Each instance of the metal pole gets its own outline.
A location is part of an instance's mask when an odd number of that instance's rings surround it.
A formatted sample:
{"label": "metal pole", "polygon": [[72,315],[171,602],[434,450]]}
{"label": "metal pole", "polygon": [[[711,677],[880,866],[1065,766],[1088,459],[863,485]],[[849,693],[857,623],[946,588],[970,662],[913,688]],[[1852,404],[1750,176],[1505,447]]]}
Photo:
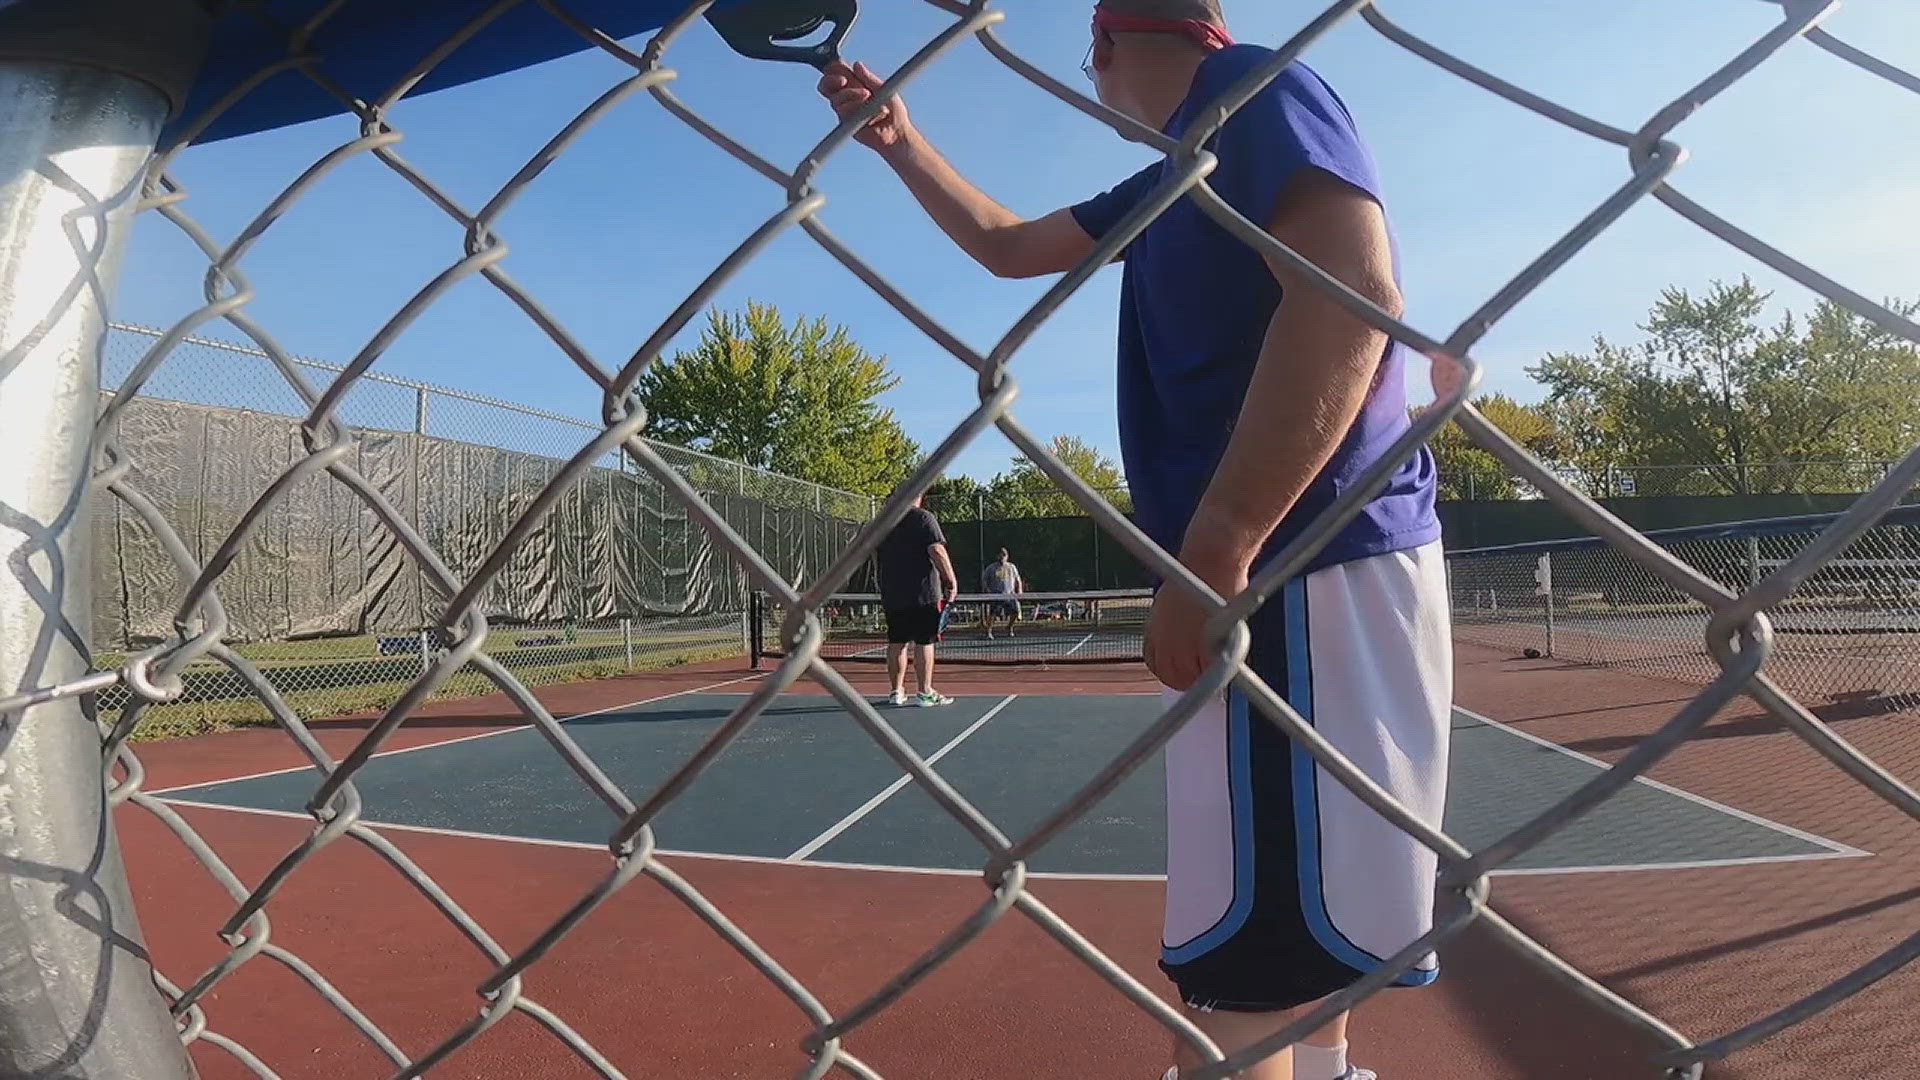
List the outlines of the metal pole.
{"label": "metal pole", "polygon": [[976,561],[983,569],[990,560],[986,546],[985,529],[985,522],[986,518],[985,509],[984,492],[976,492],[976,526],[977,538]]}
{"label": "metal pole", "polygon": [[1545,632],[1545,655],[1551,657],[1555,655],[1555,617],[1554,590],[1551,553],[1542,553],[1540,561],[1541,590],[1544,596]]}
{"label": "metal pole", "polygon": [[[140,174],[167,115],[167,98],[143,81],[80,64],[0,60],[0,451],[10,463],[0,476],[0,642],[0,694],[67,683],[89,670],[90,623],[89,477],[105,299],[129,226]],[[0,859],[5,861],[5,901],[0,904],[0,1076],[181,1080],[194,1074],[146,959],[105,801],[101,739],[89,698],[67,698],[0,717]]]}
{"label": "metal pole", "polygon": [[621,623],[625,649],[625,665],[628,671],[632,671],[634,663],[632,626],[631,620],[623,618]]}

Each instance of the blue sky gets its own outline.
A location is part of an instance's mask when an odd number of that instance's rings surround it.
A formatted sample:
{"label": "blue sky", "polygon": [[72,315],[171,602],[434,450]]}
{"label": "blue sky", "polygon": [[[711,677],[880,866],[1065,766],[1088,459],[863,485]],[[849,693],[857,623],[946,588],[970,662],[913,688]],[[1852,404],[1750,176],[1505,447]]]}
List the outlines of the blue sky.
{"label": "blue sky", "polygon": [[[1379,163],[1401,252],[1409,321],[1440,338],[1627,177],[1626,152],[1566,130],[1443,72],[1351,19],[1306,53],[1349,103]],[[1673,184],[1714,211],[1870,296],[1920,294],[1920,100],[1801,41],[1683,124],[1675,137],[1693,152]],[[509,270],[608,366],[624,361],[710,269],[781,204],[781,193],[641,94],[627,100],[536,181],[501,221]],[[1775,24],[1780,9],[1760,0],[1396,0],[1381,9],[1410,30],[1501,76],[1619,126],[1634,127]],[[248,310],[294,352],[344,363],[415,290],[461,256],[461,230],[398,177],[364,154],[329,176],[273,227],[244,264],[259,294]],[[907,93],[915,119],[966,175],[1015,211],[1036,216],[1104,188],[1148,161],[1144,152],[1023,80],[969,40],[938,61]],[[1660,289],[1752,274],[1786,307],[1810,307],[1812,296],[1651,201],[1637,208],[1488,334],[1478,349],[1490,389],[1537,398],[1522,369],[1548,351],[1582,349],[1596,333],[1628,337]],[[403,103],[394,114],[406,158],[476,209],[550,136],[629,69],[594,51]],[[984,352],[1044,291],[1048,282],[997,282],[952,248],[870,153],[849,144],[822,171],[826,225],[962,338]],[[845,324],[902,378],[886,401],[916,440],[931,448],[975,403],[974,374],[935,346],[796,229],[751,263],[718,297],[729,308],[752,298]],[[507,300],[476,276],[443,297],[380,361],[380,370],[577,416],[598,415],[597,392]],[[1016,355],[1017,415],[1040,435],[1073,434],[1114,449],[1112,356],[1119,273],[1100,273]],[[832,125],[808,68],[743,60],[700,24],[670,52],[679,98],[773,161],[795,163]],[[349,118],[333,118],[193,149],[175,170],[191,196],[185,208],[217,236],[228,237],[309,162],[357,134]],[[123,271],[116,318],[166,326],[197,304],[203,262],[168,223],[145,216]],[[1000,33],[1022,56],[1079,85],[1088,4],[1029,3],[1016,6]],[[949,19],[926,3],[868,0],[845,51],[887,72]],[[1901,0],[1855,0],[1825,24],[1835,34],[1912,70],[1920,70],[1920,6]],[[1226,0],[1236,38],[1275,45],[1321,9],[1308,0]],[[984,476],[1004,468],[1012,447],[991,431],[963,454],[958,470]]]}

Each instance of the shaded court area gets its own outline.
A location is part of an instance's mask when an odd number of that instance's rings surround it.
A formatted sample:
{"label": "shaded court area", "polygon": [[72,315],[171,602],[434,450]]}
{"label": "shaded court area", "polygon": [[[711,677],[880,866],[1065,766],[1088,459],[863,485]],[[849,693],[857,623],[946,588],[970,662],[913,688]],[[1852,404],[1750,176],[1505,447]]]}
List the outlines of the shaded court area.
{"label": "shaded court area", "polygon": [[[1824,919],[1804,913],[1837,883],[1884,880],[1889,830],[1863,832],[1829,780],[1827,812],[1785,794],[1811,785],[1804,772],[1775,777],[1776,798],[1728,781],[1721,764],[1680,756],[1500,872],[1493,904],[1531,934],[1668,1017],[1732,1027],[1839,961],[1833,942],[1857,937],[1842,903]],[[781,699],[655,822],[662,858],[839,1014],[873,992],[982,904],[983,848],[896,767],[833,700],[805,685]],[[355,780],[377,832],[441,883],[508,953],[523,947],[604,876],[613,814],[591,797],[535,732],[510,722],[506,702],[476,698],[426,708]],[[802,1064],[803,1014],[660,883],[642,878],[625,887],[528,973],[522,989],[601,1049],[626,1076],[786,1076]],[[1019,912],[1011,912],[850,1039],[848,1049],[886,1075],[950,1077],[1157,1077],[1168,1036]],[[1012,836],[1030,828],[1150,722],[1162,703],[1136,664],[949,672],[953,707],[888,709],[885,716],[958,790]],[[1442,949],[1444,976],[1432,990],[1384,994],[1364,1005],[1354,1041],[1365,1063],[1391,1078],[1653,1077],[1652,1048],[1476,927]],[[420,1053],[475,1016],[490,963],[376,852],[350,839],[329,846],[273,901],[273,940],[308,959],[410,1053]],[[1619,674],[1508,660],[1463,653],[1447,828],[1471,848],[1494,841],[1592,777],[1667,705],[1657,693],[1626,702]],[[1165,807],[1158,761],[1147,764],[1034,859],[1034,894],[1155,991]],[[279,734],[255,729],[146,748],[151,784],[252,884],[312,830],[301,808],[317,776],[294,765]],[[758,676],[713,667],[555,688],[542,692],[577,741],[632,797],[645,798],[714,731]],[[291,1076],[382,1075],[392,1068],[287,968],[250,963],[216,989],[220,1023]],[[126,814],[128,859],[159,960],[197,971],[222,955],[214,923],[230,906],[145,814]],[[592,1076],[551,1034],[515,1013],[431,1072],[435,1076]],[[1796,1048],[1822,1029],[1819,1019],[1708,1072],[1712,1077],[1828,1076]],[[336,754],[363,733],[364,723],[344,720],[319,732]],[[216,1051],[199,1049],[207,1077],[247,1075]],[[1903,913],[1884,896],[1864,901],[1881,929]],[[1569,703],[1625,702],[1580,717]],[[1822,946],[1796,945],[1810,916]]]}

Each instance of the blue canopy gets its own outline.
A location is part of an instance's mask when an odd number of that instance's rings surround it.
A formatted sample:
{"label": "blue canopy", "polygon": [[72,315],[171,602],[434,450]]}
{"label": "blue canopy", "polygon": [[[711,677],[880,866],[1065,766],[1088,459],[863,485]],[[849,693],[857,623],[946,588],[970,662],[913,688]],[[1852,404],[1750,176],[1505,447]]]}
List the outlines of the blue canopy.
{"label": "blue canopy", "polygon": [[[491,5],[491,0],[363,0],[347,4],[323,24],[310,43],[326,74],[352,95],[369,101],[381,95],[423,57]],[[412,93],[419,94],[456,86],[591,48],[591,44],[532,0],[524,0],[483,27],[425,76]],[[268,25],[256,12],[263,10],[282,27],[296,27],[322,7],[326,0],[269,0],[227,15],[215,29],[208,56],[184,107],[173,119],[171,131],[178,129],[262,68],[287,56],[287,30]],[[345,107],[299,71],[288,70],[271,77],[214,120],[196,141],[216,141],[337,114]],[[564,0],[568,11],[617,39],[657,30],[687,6],[687,0]],[[739,0],[721,0],[721,8]]]}

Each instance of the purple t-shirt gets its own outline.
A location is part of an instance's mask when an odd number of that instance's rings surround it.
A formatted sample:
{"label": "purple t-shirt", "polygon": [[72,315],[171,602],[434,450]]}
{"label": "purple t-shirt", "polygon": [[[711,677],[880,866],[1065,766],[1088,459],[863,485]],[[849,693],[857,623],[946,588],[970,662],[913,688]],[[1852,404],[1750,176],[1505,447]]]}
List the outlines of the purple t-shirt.
{"label": "purple t-shirt", "polygon": [[[1122,454],[1139,527],[1176,555],[1185,530],[1225,450],[1282,291],[1261,256],[1182,197],[1135,239],[1125,252],[1118,345],[1118,412]],[[1251,221],[1264,227],[1284,186],[1301,168],[1317,167],[1380,200],[1374,167],[1342,102],[1316,74],[1296,61],[1239,110],[1208,145],[1220,159],[1208,182],[1223,199]],[[1352,484],[1408,426],[1404,385],[1407,349],[1390,342],[1379,366],[1373,387],[1345,440],[1269,539],[1260,561],[1278,551]],[[1433,458],[1424,446],[1308,565],[1308,570],[1430,543],[1441,535],[1434,507],[1436,480]],[[1187,97],[1168,122],[1166,134],[1179,139],[1193,115],[1272,53],[1263,47],[1246,45],[1219,50],[1203,61]],[[1156,163],[1107,192],[1072,208],[1077,223],[1096,239],[1113,227],[1161,180],[1163,164]]]}

